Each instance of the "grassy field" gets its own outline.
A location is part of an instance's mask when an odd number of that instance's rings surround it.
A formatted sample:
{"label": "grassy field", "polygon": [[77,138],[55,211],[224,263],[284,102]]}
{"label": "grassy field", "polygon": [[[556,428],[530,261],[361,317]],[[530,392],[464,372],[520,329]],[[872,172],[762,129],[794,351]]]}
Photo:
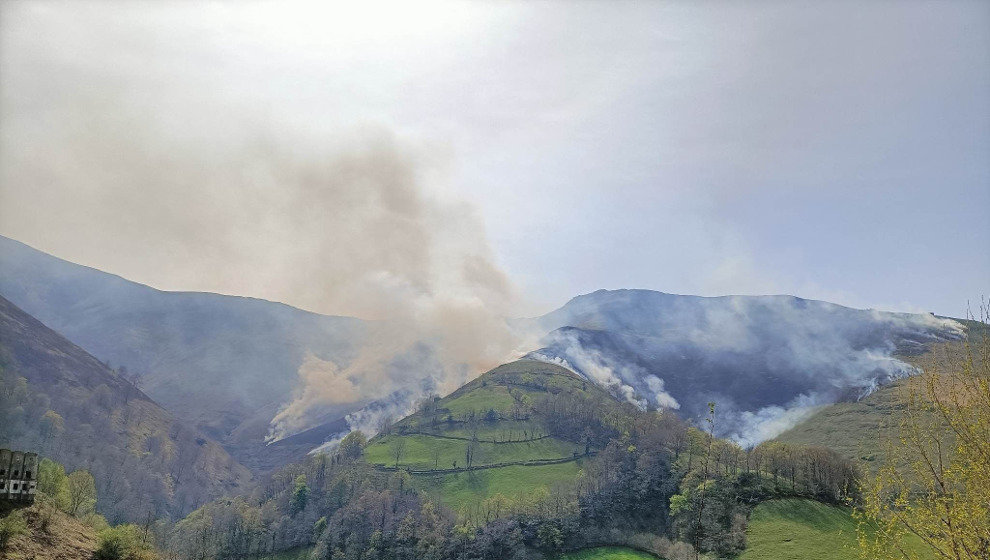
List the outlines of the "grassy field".
{"label": "grassy field", "polygon": [[[856,530],[857,524],[848,508],[836,507],[805,499],[772,500],[757,506],[752,513],[747,530],[747,547],[738,560],[802,560],[812,558],[819,560],[859,560],[859,553]],[[918,554],[925,554],[924,546],[919,542],[913,543]]]}
{"label": "grassy field", "polygon": [[458,416],[473,411],[481,415],[488,410],[505,411],[511,410],[515,401],[505,386],[489,385],[475,388],[470,392],[445,401],[444,406],[453,414]]}
{"label": "grassy field", "polygon": [[[552,437],[531,439],[548,433],[538,410],[538,403],[552,392],[567,390],[596,397],[606,404],[615,402],[605,391],[559,366],[531,360],[521,360],[500,366],[465,385],[450,395],[423,406],[415,413],[396,423],[391,433],[374,438],[365,449],[365,459],[371,463],[390,467],[396,464],[392,443],[400,437],[404,442],[398,466],[418,471],[447,469],[464,467],[468,441],[459,439],[476,433],[479,441],[473,464],[477,466],[537,460],[571,458],[585,451],[584,445]],[[460,473],[417,473],[413,478],[414,485],[436,496],[452,508],[461,511],[497,494],[513,500],[533,495],[540,487],[550,490],[560,482],[573,482],[582,468],[584,459],[552,465],[517,465]],[[501,413],[496,416],[487,414],[491,409]]]}
{"label": "grassy field", "polygon": [[451,436],[469,438],[476,433],[480,441],[499,441],[531,439],[535,437],[545,435],[545,428],[535,421],[503,419],[493,424],[482,422],[476,429],[460,424],[455,424],[451,426],[440,426],[440,431],[433,429],[422,430],[432,433],[440,433]]}
{"label": "grassy field", "polygon": [[656,560],[657,557],[650,554],[632,549],[619,547],[597,547],[560,555],[554,560]]}
{"label": "grassy field", "polygon": [[[417,469],[452,468],[455,462],[460,467],[465,467],[465,451],[469,442],[460,440],[440,438],[424,435],[410,435],[402,436],[390,435],[376,440],[365,449],[365,457],[368,462],[394,467],[395,457],[391,449],[393,442],[398,436],[405,440],[405,446],[399,460],[399,466]],[[575,451],[580,454],[584,452],[584,448],[575,444],[551,438],[533,441],[512,443],[479,443],[474,459],[474,465],[487,465],[496,463],[572,457]],[[434,451],[439,451],[439,462],[433,455]]]}
{"label": "grassy field", "polygon": [[578,461],[554,465],[536,466],[514,466],[454,474],[417,476],[414,481],[417,486],[438,497],[451,508],[457,511],[482,501],[498,493],[513,499],[531,495],[539,488],[552,489],[556,483],[574,481],[582,467],[583,461]]}

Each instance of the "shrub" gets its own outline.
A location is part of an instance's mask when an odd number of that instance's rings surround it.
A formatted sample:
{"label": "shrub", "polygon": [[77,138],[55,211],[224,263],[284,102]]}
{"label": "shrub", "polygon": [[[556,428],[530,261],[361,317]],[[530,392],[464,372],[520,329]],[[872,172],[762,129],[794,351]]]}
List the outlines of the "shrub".
{"label": "shrub", "polygon": [[156,556],[151,546],[144,541],[141,530],[138,526],[131,524],[125,524],[103,530],[98,533],[98,546],[93,556],[94,560],[153,560]]}
{"label": "shrub", "polygon": [[27,525],[24,517],[21,511],[14,511],[1,520],[0,518],[0,551],[6,550],[9,543],[14,537],[27,532]]}

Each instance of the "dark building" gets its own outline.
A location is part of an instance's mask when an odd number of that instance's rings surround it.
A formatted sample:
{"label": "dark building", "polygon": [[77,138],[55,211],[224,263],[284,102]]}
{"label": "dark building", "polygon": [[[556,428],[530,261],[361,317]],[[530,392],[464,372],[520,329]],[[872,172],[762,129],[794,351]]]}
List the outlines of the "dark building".
{"label": "dark building", "polygon": [[0,501],[24,503],[33,503],[37,489],[38,454],[33,453],[0,449]]}

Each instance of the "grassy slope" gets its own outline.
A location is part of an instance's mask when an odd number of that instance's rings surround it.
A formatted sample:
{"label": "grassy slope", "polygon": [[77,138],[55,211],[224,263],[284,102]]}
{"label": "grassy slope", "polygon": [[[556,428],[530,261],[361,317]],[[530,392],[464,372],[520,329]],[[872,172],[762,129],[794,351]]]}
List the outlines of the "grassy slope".
{"label": "grassy slope", "polygon": [[53,512],[48,529],[42,529],[40,506],[36,505],[22,511],[27,521],[28,532],[14,538],[9,544],[8,550],[0,553],[0,558],[7,560],[89,560],[96,547],[96,535],[93,529],[74,518],[60,511]]}
{"label": "grassy slope", "polygon": [[788,443],[829,447],[851,459],[870,465],[876,462],[881,452],[880,443],[889,433],[891,427],[896,427],[900,421],[903,408],[899,403],[898,393],[904,390],[904,381],[880,389],[858,402],[841,402],[823,407],[804,421],[778,436],[777,440]]}
{"label": "grassy slope", "polygon": [[[823,560],[859,560],[857,537],[857,522],[851,515],[851,510],[804,499],[785,499],[766,502],[756,507],[751,516],[747,530],[747,547],[738,560],[801,560],[812,558]],[[915,550],[920,554],[924,553],[923,545],[918,541],[914,541]]]}
{"label": "grassy slope", "polygon": [[419,476],[415,478],[421,488],[440,497],[446,504],[455,510],[460,510],[498,494],[512,498],[530,496],[540,488],[551,489],[555,483],[574,481],[583,466],[581,460],[562,464],[538,466],[512,466],[468,472],[430,476]]}
{"label": "grassy slope", "polygon": [[619,547],[597,547],[564,554],[556,558],[558,560],[654,560],[657,558],[650,554],[632,549]]}
{"label": "grassy slope", "polygon": [[[909,384],[918,382],[917,378],[902,380],[881,388],[858,402],[841,402],[823,407],[802,422],[781,434],[775,439],[787,443],[829,447],[858,462],[871,471],[883,461],[883,448],[887,442],[896,441],[899,426],[904,416],[904,398]],[[901,356],[902,359],[921,369],[928,369],[935,357],[943,370],[953,368],[966,352],[964,345],[960,343],[939,344],[927,353],[915,356]],[[976,336],[981,336],[983,327],[979,323],[966,322],[971,340]]]}
{"label": "grassy slope", "polygon": [[[390,466],[395,464],[395,459],[388,448],[394,439],[401,438],[407,441],[399,462],[400,466],[418,469],[451,468],[456,461],[459,465],[464,466],[465,448],[468,442],[459,440],[438,438],[425,435],[411,435],[401,436],[393,434],[382,438],[366,449],[366,459],[370,462]],[[583,453],[582,446],[552,438],[546,438],[541,440],[513,443],[480,443],[474,462],[477,465],[488,465],[503,462],[572,457],[574,452]],[[437,462],[432,454],[437,448],[442,452]]]}
{"label": "grassy slope", "polygon": [[[406,441],[399,463],[400,467],[416,469],[434,469],[433,449],[440,448],[439,469],[451,468],[456,460],[458,467],[465,467],[465,450],[468,442],[448,437],[470,437],[475,431],[481,444],[475,458],[475,465],[542,459],[569,458],[585,450],[582,445],[550,437],[529,441],[518,441],[544,436],[546,432],[531,407],[550,390],[564,389],[590,392],[611,399],[603,390],[557,365],[528,360],[522,360],[500,366],[465,385],[437,403],[437,412],[431,414],[415,413],[396,424],[391,434],[374,438],[365,450],[367,461],[385,466],[393,466],[395,462],[390,443],[397,437]],[[513,498],[530,495],[541,487],[549,489],[559,482],[572,481],[581,470],[582,460],[559,464],[534,466],[519,465],[449,474],[420,474],[413,477],[418,486],[438,496],[456,510],[498,494]],[[498,420],[477,422],[475,426],[458,420],[473,412],[481,419],[490,409],[498,412]],[[519,410],[530,418],[513,418],[514,405],[518,416]],[[446,422],[451,415],[455,422]]]}

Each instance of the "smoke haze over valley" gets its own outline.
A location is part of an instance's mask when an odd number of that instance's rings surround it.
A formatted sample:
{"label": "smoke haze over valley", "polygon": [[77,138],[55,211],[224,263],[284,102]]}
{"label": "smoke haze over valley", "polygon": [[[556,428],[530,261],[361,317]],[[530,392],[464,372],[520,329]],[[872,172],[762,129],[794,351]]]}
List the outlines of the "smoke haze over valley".
{"label": "smoke haze over valley", "polygon": [[326,425],[294,452],[304,452],[350,428],[374,434],[385,419],[403,417],[425,395],[447,394],[485,369],[524,355],[566,366],[638,406],[672,408],[691,420],[703,417],[709,400],[719,404],[720,432],[750,445],[771,438],[808,414],[814,406],[863,396],[877,386],[912,373],[914,368],[897,358],[921,353],[934,342],[959,339],[965,331],[958,322],[929,315],[860,310],[788,296],[737,296],[706,298],[639,290],[600,291],[575,298],[559,309],[534,319],[511,319],[481,298],[450,303],[451,292],[394,305],[395,316],[375,320],[322,316],[263,301],[208,294],[163,292],[51,257],[12,240],[0,239],[0,290],[25,309],[84,345],[99,357],[143,374],[142,381],[150,395],[218,438],[245,464],[252,465],[263,444]]}
{"label": "smoke haze over valley", "polygon": [[990,301],[990,4],[984,0],[691,1],[263,0],[0,0],[0,558],[44,560],[588,560],[983,559],[990,546]]}

